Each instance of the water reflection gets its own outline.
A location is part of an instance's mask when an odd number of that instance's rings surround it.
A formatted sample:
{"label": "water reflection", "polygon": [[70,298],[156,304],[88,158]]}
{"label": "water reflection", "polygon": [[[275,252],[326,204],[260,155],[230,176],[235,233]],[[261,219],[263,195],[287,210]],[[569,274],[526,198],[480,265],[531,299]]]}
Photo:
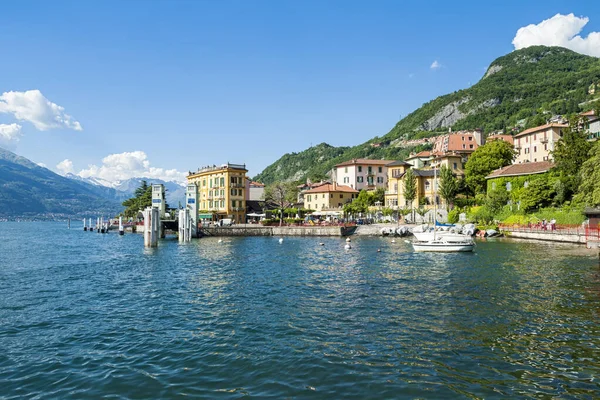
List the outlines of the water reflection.
{"label": "water reflection", "polygon": [[[135,397],[229,397],[394,398],[596,397],[599,388],[594,378],[600,373],[600,328],[597,324],[600,286],[596,259],[579,255],[564,247],[496,240],[478,244],[475,254],[415,254],[408,243],[378,238],[355,238],[349,251],[344,250],[345,241],[338,238],[285,238],[281,245],[276,238],[206,238],[188,243],[161,241],[156,249],[144,250],[141,235],[101,235],[73,231],[66,233],[52,228],[57,242],[35,244],[40,248],[25,261],[6,253],[12,263],[0,269],[0,344],[0,385],[9,397],[43,397],[52,386],[51,397]],[[5,248],[26,251],[28,246],[0,235],[0,242],[13,242]]]}

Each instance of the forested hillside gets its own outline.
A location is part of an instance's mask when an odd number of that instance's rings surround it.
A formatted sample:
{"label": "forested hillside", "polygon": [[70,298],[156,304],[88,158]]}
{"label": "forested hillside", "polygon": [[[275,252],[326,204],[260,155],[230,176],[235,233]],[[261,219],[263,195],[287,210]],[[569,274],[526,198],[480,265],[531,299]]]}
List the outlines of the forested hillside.
{"label": "forested hillside", "polygon": [[[594,93],[590,93],[590,87],[600,86],[600,59],[576,53],[570,50],[558,47],[535,46],[512,52],[495,60],[480,81],[469,88],[439,97],[425,104],[398,122],[388,133],[381,137],[376,136],[361,145],[335,148],[324,143],[299,153],[287,154],[269,166],[254,178],[268,184],[276,180],[302,180],[307,177],[324,175],[334,164],[354,158],[393,159],[404,159],[412,149],[405,142],[411,139],[445,133],[450,127],[454,130],[467,129],[481,129],[487,133],[500,130],[514,132],[543,123],[554,114],[564,115],[590,109],[597,98],[600,88]],[[423,148],[414,148],[417,152]]]}

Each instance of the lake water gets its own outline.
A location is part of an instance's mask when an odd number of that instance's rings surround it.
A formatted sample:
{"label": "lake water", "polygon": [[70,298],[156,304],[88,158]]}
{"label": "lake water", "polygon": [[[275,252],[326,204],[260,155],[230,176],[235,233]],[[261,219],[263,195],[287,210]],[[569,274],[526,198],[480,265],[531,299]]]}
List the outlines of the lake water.
{"label": "lake water", "polygon": [[67,231],[65,223],[0,223],[0,398],[173,398],[187,396],[216,399],[241,397],[334,399],[556,397],[567,398],[596,398],[600,396],[600,323],[600,274],[598,259],[571,245],[492,240],[478,243],[475,254],[416,254],[402,239],[354,238],[351,251],[345,251],[342,238],[285,238],[282,245],[274,237],[226,238],[222,244],[212,237],[181,244],[174,239],[161,241],[157,249],[144,249],[142,236],[83,232],[79,225]]}

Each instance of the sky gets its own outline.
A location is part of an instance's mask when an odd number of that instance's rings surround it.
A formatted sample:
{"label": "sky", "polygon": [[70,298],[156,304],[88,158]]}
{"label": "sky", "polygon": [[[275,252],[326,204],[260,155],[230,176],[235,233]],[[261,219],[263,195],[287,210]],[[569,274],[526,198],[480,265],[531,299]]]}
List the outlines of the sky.
{"label": "sky", "polygon": [[566,46],[581,53],[600,56],[600,1],[402,1],[396,0],[356,1],[227,0],[219,1],[31,1],[3,2],[0,17],[0,145],[61,174],[70,173],[113,181],[138,176],[183,181],[187,171],[214,164],[245,163],[252,177],[286,153],[299,152],[323,142],[336,146],[353,146],[387,133],[397,121],[435,97],[476,84],[493,60],[518,48],[539,44]]}

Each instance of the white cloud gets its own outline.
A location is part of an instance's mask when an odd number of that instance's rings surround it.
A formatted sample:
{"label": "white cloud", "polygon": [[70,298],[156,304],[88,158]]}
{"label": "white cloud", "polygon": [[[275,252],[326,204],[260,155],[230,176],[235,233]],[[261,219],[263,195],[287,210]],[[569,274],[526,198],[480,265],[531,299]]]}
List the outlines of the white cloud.
{"label": "white cloud", "polygon": [[30,91],[20,92],[12,91],[3,93],[0,97],[0,113],[12,114],[18,121],[27,121],[31,123],[39,130],[43,131],[54,128],[66,128],[81,131],[82,127],[80,123],[64,112],[64,108],[50,101],[38,90],[28,90]]}
{"label": "white cloud", "polygon": [[73,163],[70,159],[65,159],[56,165],[57,170],[58,170],[64,175],[75,172],[74,171]]}
{"label": "white cloud", "polygon": [[184,182],[187,173],[178,171],[175,169],[167,169],[152,167],[144,151],[134,151],[132,152],[125,152],[106,156],[102,161],[102,165],[89,165],[87,169],[81,170],[77,175],[84,178],[91,178],[89,177],[100,178],[112,182],[120,181],[137,177],[155,178],[167,181],[171,181]]}
{"label": "white cloud", "polygon": [[589,21],[589,17],[577,17],[573,13],[566,15],[558,14],[537,24],[532,24],[519,28],[512,42],[516,50],[536,45],[557,46],[564,47],[583,54],[600,57],[600,32],[592,32],[585,38],[579,35],[583,28]]}
{"label": "white cloud", "polygon": [[21,126],[15,123],[11,124],[0,124],[0,147],[3,147],[12,150],[16,148],[16,145],[22,135]]}
{"label": "white cloud", "polygon": [[431,64],[430,69],[435,70],[440,68],[443,66],[436,60]]}

